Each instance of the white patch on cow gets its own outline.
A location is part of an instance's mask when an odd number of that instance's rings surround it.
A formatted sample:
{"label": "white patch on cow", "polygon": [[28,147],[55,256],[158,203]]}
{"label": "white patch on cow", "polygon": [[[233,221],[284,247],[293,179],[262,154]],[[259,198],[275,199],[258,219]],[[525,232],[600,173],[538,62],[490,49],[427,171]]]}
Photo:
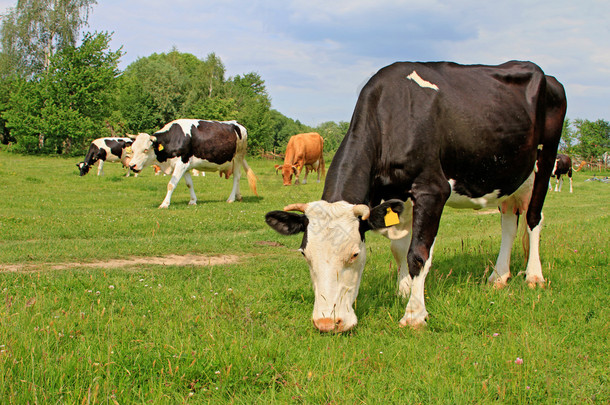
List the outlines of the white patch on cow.
{"label": "white patch on cow", "polygon": [[439,90],[438,86],[423,79],[418,75],[416,71],[413,71],[409,76],[408,74],[407,79],[409,79],[413,81],[423,88],[429,88],[434,90],[437,91]]}
{"label": "white patch on cow", "polygon": [[557,166],[560,159],[558,157],[555,161],[554,166],[552,172],[552,176],[556,175]]}
{"label": "white patch on cow", "polygon": [[497,206],[509,196],[505,196],[499,197],[500,190],[496,190],[481,197],[473,198],[456,193],[454,189],[456,182],[454,179],[450,179],[449,184],[451,188],[451,194],[446,204],[447,205],[454,208],[464,208],[479,209],[492,206],[493,207]]}
{"label": "white patch on cow", "polygon": [[191,136],[191,130],[193,126],[198,126],[200,120],[194,119],[179,119],[169,123],[164,126],[161,130],[157,131],[158,133],[167,132],[174,124],[178,124],[181,128],[185,136]]}

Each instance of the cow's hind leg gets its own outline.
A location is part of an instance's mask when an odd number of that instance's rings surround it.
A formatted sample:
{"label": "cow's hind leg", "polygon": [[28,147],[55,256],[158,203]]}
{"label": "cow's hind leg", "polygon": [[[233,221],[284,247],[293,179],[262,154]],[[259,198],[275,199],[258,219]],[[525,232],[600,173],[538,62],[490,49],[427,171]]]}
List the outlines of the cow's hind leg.
{"label": "cow's hind leg", "polygon": [[233,173],[233,185],[232,192],[226,202],[231,203],[236,200],[241,201],[242,197],[240,192],[239,183],[241,175],[241,168],[243,164],[242,161],[244,157],[235,156],[233,163],[234,170]]}
{"label": "cow's hind leg", "polygon": [[527,229],[527,234],[529,241],[528,245],[529,249],[528,260],[526,270],[526,282],[529,287],[533,288],[539,285],[543,286],[545,282],[542,272],[542,269],[539,252],[540,234],[544,216],[541,211],[540,215],[540,219],[537,225],[531,230],[528,224]]}
{"label": "cow's hind leg", "polygon": [[190,199],[188,204],[191,205],[196,205],[197,203],[197,198],[194,190],[194,186],[193,181],[191,175],[189,171],[185,171],[184,176],[185,182],[189,190],[190,194]]}
{"label": "cow's hind leg", "polygon": [[502,213],[501,221],[502,235],[501,246],[494,270],[488,279],[488,282],[498,288],[506,287],[507,281],[511,276],[510,269],[510,261],[513,243],[517,233],[518,223],[518,215],[511,210]]}
{"label": "cow's hind leg", "polygon": [[409,298],[411,292],[412,282],[413,281],[410,275],[407,260],[407,255],[411,240],[411,232],[406,237],[391,241],[391,250],[398,267],[398,294],[404,298]]}

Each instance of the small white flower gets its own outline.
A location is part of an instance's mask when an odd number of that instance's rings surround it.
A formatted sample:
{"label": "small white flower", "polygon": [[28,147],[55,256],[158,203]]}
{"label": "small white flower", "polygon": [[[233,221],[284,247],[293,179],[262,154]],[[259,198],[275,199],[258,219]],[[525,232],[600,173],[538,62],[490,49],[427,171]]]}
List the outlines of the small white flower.
{"label": "small white flower", "polygon": [[100,291],[96,291],[96,295],[100,295]]}
{"label": "small white flower", "polygon": [[110,290],[111,288],[111,290],[115,288],[115,286],[114,285],[110,285],[109,288]]}

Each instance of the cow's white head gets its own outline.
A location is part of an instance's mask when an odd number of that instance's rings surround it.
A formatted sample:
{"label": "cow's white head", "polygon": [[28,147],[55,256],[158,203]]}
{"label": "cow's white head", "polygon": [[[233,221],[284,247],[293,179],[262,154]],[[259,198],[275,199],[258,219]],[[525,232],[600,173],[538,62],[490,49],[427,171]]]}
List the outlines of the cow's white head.
{"label": "cow's white head", "polygon": [[[358,292],[366,258],[364,235],[367,230],[384,228],[388,226],[385,219],[390,209],[399,216],[404,208],[403,202],[398,200],[389,200],[372,209],[365,205],[354,205],[343,201],[332,203],[321,201],[304,204],[295,204],[285,207],[283,211],[273,211],[266,214],[266,223],[280,234],[287,235],[305,232],[300,250],[308,262],[315,295],[315,299],[312,319],[316,328],[323,332],[340,332],[352,329],[357,323],[357,318],[353,308]],[[298,214],[286,211],[300,211],[304,214]]]}
{"label": "cow's white head", "polygon": [[157,138],[146,133],[139,133],[136,137],[130,136],[135,140],[131,146],[131,155],[129,163],[130,168],[135,172],[138,172],[142,170],[147,166],[152,165],[156,160],[156,155],[154,149],[154,143]]}

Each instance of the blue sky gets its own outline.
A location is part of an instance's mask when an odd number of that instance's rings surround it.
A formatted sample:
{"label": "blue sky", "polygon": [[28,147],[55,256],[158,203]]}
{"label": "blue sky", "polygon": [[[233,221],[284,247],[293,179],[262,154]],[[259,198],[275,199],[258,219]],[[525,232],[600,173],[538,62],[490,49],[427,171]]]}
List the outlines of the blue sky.
{"label": "blue sky", "polygon": [[[606,0],[536,0],[453,0],[449,1],[405,0],[314,0],[302,1],[280,0],[233,0],[211,1],[179,0],[101,0],[92,9],[87,30],[113,32],[112,49],[123,47],[122,69],[141,56],[170,51],[174,47],[202,58],[214,51],[224,63],[228,76],[256,71],[264,79],[274,108],[288,116],[312,126],[325,121],[349,121],[360,89],[372,74],[382,67],[399,60],[424,61],[446,60],[461,63],[497,64],[511,59],[530,60],[540,65],[546,73],[557,77],[565,85],[568,96],[568,118],[610,119],[610,24],[606,21],[610,13],[610,3]],[[17,2],[0,0],[0,11]]]}

